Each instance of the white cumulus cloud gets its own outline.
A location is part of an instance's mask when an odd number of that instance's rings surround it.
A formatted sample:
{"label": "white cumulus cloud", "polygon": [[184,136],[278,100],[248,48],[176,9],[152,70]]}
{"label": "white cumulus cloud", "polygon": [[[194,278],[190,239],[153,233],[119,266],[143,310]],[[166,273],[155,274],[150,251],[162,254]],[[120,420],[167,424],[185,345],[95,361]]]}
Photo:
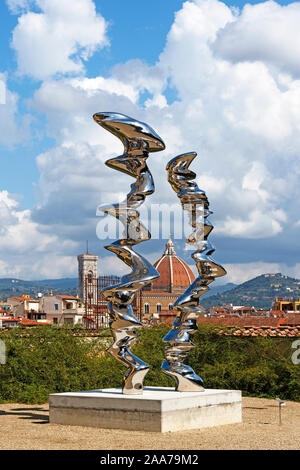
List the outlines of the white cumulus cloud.
{"label": "white cumulus cloud", "polygon": [[284,263],[260,262],[261,261],[253,263],[240,263],[228,264],[224,265],[227,271],[227,276],[222,279],[224,282],[231,282],[236,284],[240,284],[260,275],[267,273],[281,273],[288,276],[300,279],[300,263],[296,263],[294,266],[290,266]]}
{"label": "white cumulus cloud", "polygon": [[[107,21],[95,10],[95,3],[91,0],[36,0],[29,2],[10,1],[9,4],[14,12],[19,7],[25,9],[18,19],[18,23],[13,32],[12,47],[16,50],[19,73],[42,80],[48,77],[58,74],[74,73],[78,74],[84,71],[83,61],[87,60],[95,50],[108,44],[106,33]],[[31,7],[39,8],[40,12],[32,11]]]}
{"label": "white cumulus cloud", "polygon": [[[102,110],[116,110],[150,123],[165,140],[167,148],[160,158],[151,158],[151,166],[158,188],[152,202],[174,202],[174,197],[162,172],[169,158],[185,151],[196,150],[199,155],[192,165],[197,173],[199,186],[206,190],[214,212],[215,233],[223,236],[249,238],[268,238],[282,233],[293,206],[286,206],[292,195],[283,191],[282,186],[287,184],[292,188],[294,199],[299,190],[293,181],[300,166],[294,157],[296,149],[300,148],[299,132],[300,120],[300,110],[290,104],[300,101],[300,88],[296,80],[286,80],[284,90],[280,87],[266,64],[262,62],[232,64],[215,56],[214,42],[224,27],[237,21],[231,10],[224,4],[216,0],[198,0],[194,2],[186,2],[177,14],[167,38],[166,45],[156,65],[151,67],[137,60],[115,66],[110,77],[82,78],[46,81],[35,95],[34,104],[41,111],[47,114],[49,121],[49,131],[59,142],[61,156],[55,167],[64,167],[63,175],[67,170],[70,150],[76,142],[88,144],[90,157],[80,160],[76,184],[68,188],[68,196],[76,191],[76,185],[80,179],[85,182],[94,153],[100,152],[102,163],[108,156],[122,152],[122,146],[115,138],[95,125],[91,118],[93,113]],[[51,185],[50,166],[56,161],[57,149],[48,152],[49,165],[45,168],[40,166],[41,178],[41,195],[52,187],[52,196],[40,204],[39,210],[35,213],[37,217],[54,209],[49,200],[65,191],[64,179],[57,178]],[[169,79],[176,88],[179,98],[169,105],[164,94]],[[126,191],[126,177],[115,174],[110,176],[122,184],[122,192]],[[139,104],[140,94],[146,89],[152,97],[146,99],[143,107]],[[101,185],[101,191],[109,191],[109,182],[105,177]],[[281,169],[293,165],[294,170],[283,176]],[[103,171],[108,175],[107,171],[103,165]],[[275,183],[277,190],[272,189]]]}
{"label": "white cumulus cloud", "polygon": [[54,278],[63,275],[74,275],[76,271],[76,263],[73,256],[69,255],[77,245],[72,239],[60,238],[54,233],[42,233],[39,225],[32,220],[30,210],[23,210],[19,208],[19,204],[13,196],[4,190],[0,192],[0,214],[1,218],[0,241],[0,255],[1,259],[0,270],[0,276],[5,277],[16,276],[22,276],[31,279],[36,279],[41,276]]}
{"label": "white cumulus cloud", "polygon": [[222,57],[233,62],[260,61],[275,65],[299,78],[300,74],[299,54],[300,42],[300,31],[299,27],[300,17],[300,4],[297,2],[282,6],[273,1],[268,1],[252,5],[247,3],[241,13],[236,16],[219,31],[213,47],[216,53]]}
{"label": "white cumulus cloud", "polygon": [[[24,72],[31,70],[36,78],[42,78],[43,82],[33,96],[31,105],[47,117],[47,134],[55,140],[55,146],[36,158],[40,174],[37,192],[37,203],[29,218],[46,237],[54,234],[60,240],[72,240],[76,243],[96,235],[96,207],[102,202],[117,202],[120,193],[127,193],[133,180],[104,166],[105,159],[122,153],[123,149],[119,140],[95,124],[91,116],[98,111],[118,111],[150,124],[166,142],[166,151],[149,157],[149,163],[156,185],[156,193],[148,199],[155,203],[176,204],[177,198],[167,182],[165,167],[168,160],[178,154],[195,150],[198,154],[191,167],[197,174],[198,186],[206,191],[214,214],[211,218],[217,239],[224,238],[265,240],[265,251],[269,249],[268,240],[278,238],[277,251],[283,250],[282,257],[292,256],[278,237],[289,237],[292,229],[295,241],[299,235],[298,213],[300,164],[300,82],[287,61],[279,60],[279,49],[273,58],[266,52],[272,42],[275,49],[274,28],[280,15],[289,34],[281,36],[282,48],[288,48],[289,35],[294,37],[297,45],[299,32],[295,30],[292,10],[298,11],[296,7],[278,5],[274,2],[246,6],[239,12],[234,12],[221,1],[213,0],[186,1],[176,14],[164,47],[155,65],[149,66],[138,59],[116,65],[108,77],[57,77],[55,73],[82,72],[83,48],[87,54],[94,48],[105,43],[105,32],[101,41],[88,46],[82,41],[80,46],[64,46],[64,32],[52,40],[60,51],[57,58],[50,56],[51,70],[44,68],[41,76],[35,67],[39,59],[21,54],[24,59]],[[71,1],[49,2],[40,0],[41,13],[30,11],[30,3],[15,1],[11,5],[22,7],[23,12],[14,33],[34,15],[43,16],[37,20],[46,21],[47,27],[41,29],[44,39],[49,32],[48,26],[57,27],[63,6],[70,9]],[[287,268],[287,264],[269,265],[260,260],[260,265],[247,264],[251,276],[262,270]],[[261,38],[260,55],[251,56],[249,52],[256,35]],[[25,47],[33,38],[34,30],[23,27],[22,31]],[[91,8],[81,22],[85,30],[85,17],[97,24],[95,9]],[[168,86],[176,90],[176,99],[172,101],[168,96]],[[146,245],[154,252],[161,252],[153,240]],[[64,15],[66,23],[73,25],[73,16]],[[107,259],[104,266],[113,268],[113,262]],[[94,2],[83,0],[81,5],[91,6]],[[246,22],[247,35],[240,26]],[[237,275],[245,268],[244,263]],[[240,50],[239,57],[233,55]]]}

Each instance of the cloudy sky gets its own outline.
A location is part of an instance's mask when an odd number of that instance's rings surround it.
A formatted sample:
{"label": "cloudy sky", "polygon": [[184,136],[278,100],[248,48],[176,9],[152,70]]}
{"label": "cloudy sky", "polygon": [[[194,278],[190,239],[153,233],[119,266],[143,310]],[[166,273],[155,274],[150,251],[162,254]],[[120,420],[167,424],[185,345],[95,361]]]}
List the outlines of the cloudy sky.
{"label": "cloudy sky", "polygon": [[[91,116],[98,111],[117,111],[146,122],[153,127],[166,143],[166,151],[150,156],[149,165],[155,178],[156,192],[151,198],[152,203],[177,203],[176,195],[167,184],[165,166],[169,159],[180,153],[196,151],[198,156],[193,165],[199,187],[206,191],[214,214],[209,220],[216,226],[210,238],[216,248],[214,258],[226,267],[228,274],[222,282],[241,282],[264,272],[279,272],[300,278],[300,221],[299,204],[300,182],[300,2],[275,1],[257,2],[202,0],[152,0],[145,2],[138,0],[7,0],[0,3],[1,28],[0,97],[0,146],[1,168],[0,207],[0,277],[17,277],[25,279],[39,279],[77,276],[76,254],[85,251],[85,240],[89,240],[90,251],[100,255],[100,273],[118,273],[123,265],[103,249],[104,241],[97,238],[96,207],[103,202],[115,202],[129,190],[130,178],[104,166],[105,159],[122,153],[122,143],[94,123]],[[166,240],[152,240],[138,247],[152,262],[161,254]],[[192,264],[181,240],[176,240],[177,253]]]}

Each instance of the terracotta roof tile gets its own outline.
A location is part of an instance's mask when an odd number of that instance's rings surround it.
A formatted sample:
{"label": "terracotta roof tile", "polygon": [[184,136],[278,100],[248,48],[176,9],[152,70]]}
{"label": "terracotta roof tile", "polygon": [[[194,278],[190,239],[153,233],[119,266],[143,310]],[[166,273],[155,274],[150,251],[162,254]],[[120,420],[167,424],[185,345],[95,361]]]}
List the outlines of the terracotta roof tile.
{"label": "terracotta roof tile", "polygon": [[157,288],[162,290],[168,288],[172,285],[174,287],[187,287],[195,280],[195,276],[189,266],[180,258],[176,255],[164,255],[158,260],[154,264],[154,265],[160,274],[159,278],[152,283],[153,289],[157,289]]}
{"label": "terracotta roof tile", "polygon": [[21,321],[20,319],[13,317],[9,318],[5,317],[7,318],[0,317],[0,320],[3,322],[9,322],[13,321],[17,322]]}
{"label": "terracotta roof tile", "polygon": [[59,295],[55,296],[63,299],[75,300],[79,300],[79,298],[74,296],[68,295]]}

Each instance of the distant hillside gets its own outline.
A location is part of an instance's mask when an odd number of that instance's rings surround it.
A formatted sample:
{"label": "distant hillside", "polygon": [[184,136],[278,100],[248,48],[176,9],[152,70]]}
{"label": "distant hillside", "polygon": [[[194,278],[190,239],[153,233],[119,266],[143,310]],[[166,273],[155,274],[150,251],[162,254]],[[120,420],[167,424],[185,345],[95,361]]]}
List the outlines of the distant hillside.
{"label": "distant hillside", "polygon": [[43,294],[47,293],[51,290],[55,293],[63,293],[73,295],[75,295],[77,291],[78,282],[77,278],[50,279],[48,280],[26,281],[14,278],[5,278],[0,280],[0,298],[3,300],[10,296],[19,296],[22,294],[28,294],[35,297],[39,293]]}
{"label": "distant hillside", "polygon": [[[230,303],[237,305],[254,306],[258,308],[263,308],[268,309],[272,306],[273,302],[276,297],[296,298],[300,297],[300,280],[296,279],[278,273],[276,274],[264,274],[239,285],[228,283],[224,285],[212,287],[210,291],[201,298],[201,305],[207,308],[214,306],[218,306]],[[77,278],[70,278],[29,281],[26,281],[14,278],[7,278],[5,279],[0,279],[0,299],[4,300],[10,296],[19,296],[22,294],[28,294],[34,297],[39,293],[46,294],[52,289],[53,293],[76,295],[78,284]]]}
{"label": "distant hillside", "polygon": [[[207,298],[208,297],[214,296],[218,294],[221,294],[238,286],[236,285],[238,284],[231,283],[227,283],[219,286],[215,286],[211,285],[211,287],[209,291],[201,297],[202,300]],[[202,302],[201,302],[202,304],[204,303]]]}
{"label": "distant hillside", "polygon": [[262,308],[269,309],[272,305],[276,297],[296,298],[300,297],[300,279],[295,279],[278,273],[276,274],[264,274],[254,278],[224,292],[213,295],[206,294],[206,296],[201,303],[204,307],[208,308],[212,306],[219,306],[227,303],[231,303],[235,305],[254,306],[258,308]]}

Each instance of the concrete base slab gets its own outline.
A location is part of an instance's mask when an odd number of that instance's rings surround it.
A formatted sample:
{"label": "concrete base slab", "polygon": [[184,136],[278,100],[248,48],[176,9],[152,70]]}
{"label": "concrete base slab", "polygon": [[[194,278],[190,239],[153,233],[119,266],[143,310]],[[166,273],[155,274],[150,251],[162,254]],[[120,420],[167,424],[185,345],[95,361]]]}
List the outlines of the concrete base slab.
{"label": "concrete base slab", "polygon": [[101,428],[156,432],[178,431],[216,426],[242,422],[241,405],[241,391],[208,389],[202,392],[177,392],[172,388],[145,387],[142,395],[123,395],[121,389],[116,388],[77,392],[50,394],[50,423],[67,425],[86,426]]}

